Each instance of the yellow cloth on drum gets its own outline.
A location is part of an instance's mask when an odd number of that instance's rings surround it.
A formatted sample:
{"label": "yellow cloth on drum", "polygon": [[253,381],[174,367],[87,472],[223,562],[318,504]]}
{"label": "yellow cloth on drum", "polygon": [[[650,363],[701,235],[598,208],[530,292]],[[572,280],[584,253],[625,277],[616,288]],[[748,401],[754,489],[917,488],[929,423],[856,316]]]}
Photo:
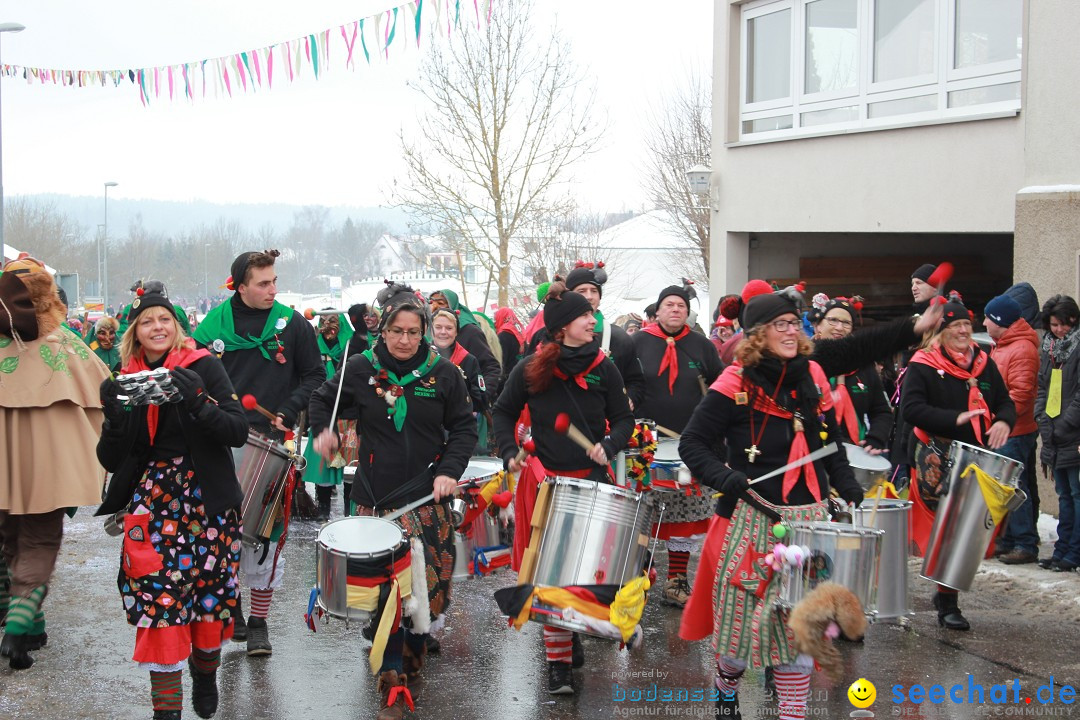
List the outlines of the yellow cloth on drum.
{"label": "yellow cloth on drum", "polygon": [[[373,612],[378,609],[378,602],[381,586],[365,587],[349,585],[346,591],[346,602],[348,607],[369,612]],[[402,599],[411,596],[412,574],[410,568],[398,576]]]}
{"label": "yellow cloth on drum", "polygon": [[530,614],[534,599],[557,608],[572,608],[586,615],[602,620],[608,621],[610,612],[607,606],[585,600],[579,596],[560,587],[546,587],[534,586],[529,598],[524,602],[522,609],[518,615],[513,621],[513,627],[518,630],[529,620]]}
{"label": "yellow cloth on drum", "polygon": [[985,501],[995,525],[999,525],[1007,513],[1007,506],[1017,489],[1004,485],[986,473],[973,462],[962,473],[961,478],[967,477],[968,473],[974,471]]}
{"label": "yellow cloth on drum", "polygon": [[483,498],[485,506],[489,505],[493,496],[500,491],[502,478],[505,471],[501,471],[481,489],[479,495]]}
{"label": "yellow cloth on drum", "polygon": [[620,631],[624,643],[628,642],[640,620],[646,603],[646,594],[651,585],[648,576],[642,575],[630,581],[619,590],[609,610],[609,620]]}
{"label": "yellow cloth on drum", "polygon": [[864,494],[867,499],[876,497],[880,495],[883,499],[900,499],[899,492],[891,481],[887,480],[877,484]]}

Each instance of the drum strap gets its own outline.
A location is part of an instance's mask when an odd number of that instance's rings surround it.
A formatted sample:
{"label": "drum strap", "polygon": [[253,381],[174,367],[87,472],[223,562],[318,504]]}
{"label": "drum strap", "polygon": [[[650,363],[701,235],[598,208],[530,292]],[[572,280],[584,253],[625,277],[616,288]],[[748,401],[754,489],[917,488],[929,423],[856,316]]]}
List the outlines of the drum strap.
{"label": "drum strap", "polygon": [[369,502],[364,501],[368,506],[382,511],[392,509],[401,505],[411,496],[426,489],[433,482],[434,472],[434,464],[428,466],[418,474],[395,488],[380,500],[375,499],[369,482],[360,483],[361,489],[367,493]]}
{"label": "drum strap", "polygon": [[741,499],[756,510],[760,512],[774,522],[781,522],[782,518],[780,514],[776,512],[762,503],[756,494],[748,491],[739,496]]}

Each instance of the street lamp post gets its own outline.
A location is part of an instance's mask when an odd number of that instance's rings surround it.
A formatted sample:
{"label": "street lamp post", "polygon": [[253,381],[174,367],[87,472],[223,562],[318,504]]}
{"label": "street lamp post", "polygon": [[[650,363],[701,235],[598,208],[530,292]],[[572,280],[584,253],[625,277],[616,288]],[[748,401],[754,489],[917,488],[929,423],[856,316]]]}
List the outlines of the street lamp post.
{"label": "street lamp post", "polygon": [[108,217],[107,212],[108,188],[115,187],[119,184],[113,181],[104,182],[104,213],[103,236],[103,261],[104,283],[103,303],[105,307],[106,313],[109,306],[108,301],[108,246],[107,225]]}
{"label": "street lamp post", "polygon": [[97,255],[97,264],[96,269],[97,281],[95,294],[104,298],[102,282],[103,277],[102,268],[102,258],[103,230],[104,226],[101,224],[97,224],[97,234],[95,238],[95,242]]}
{"label": "street lamp post", "polygon": [[[2,131],[0,131],[0,263],[1,265],[6,257],[6,243],[4,237],[4,202],[2,178]],[[24,25],[12,22],[0,23],[0,34],[7,32],[17,33],[25,29]]]}
{"label": "street lamp post", "polygon": [[207,255],[207,250],[211,244],[208,243],[204,243],[204,298],[209,305],[208,284]]}

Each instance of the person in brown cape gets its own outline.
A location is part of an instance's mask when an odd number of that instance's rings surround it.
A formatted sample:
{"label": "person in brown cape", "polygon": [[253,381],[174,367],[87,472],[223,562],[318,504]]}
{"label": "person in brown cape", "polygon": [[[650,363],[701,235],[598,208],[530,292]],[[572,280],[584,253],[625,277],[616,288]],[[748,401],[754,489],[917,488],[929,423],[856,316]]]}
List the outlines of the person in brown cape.
{"label": "person in brown cape", "polygon": [[[73,332],[62,326],[66,314],[53,279],[41,262],[23,254],[6,264],[0,277],[0,439],[0,548],[10,576],[10,600],[0,652],[14,670],[28,669],[35,660],[28,654],[47,643],[42,606],[61,543],[65,510],[99,502],[104,475],[94,451],[103,420],[98,388],[110,372]],[[57,442],[63,437],[63,452],[57,452]]]}

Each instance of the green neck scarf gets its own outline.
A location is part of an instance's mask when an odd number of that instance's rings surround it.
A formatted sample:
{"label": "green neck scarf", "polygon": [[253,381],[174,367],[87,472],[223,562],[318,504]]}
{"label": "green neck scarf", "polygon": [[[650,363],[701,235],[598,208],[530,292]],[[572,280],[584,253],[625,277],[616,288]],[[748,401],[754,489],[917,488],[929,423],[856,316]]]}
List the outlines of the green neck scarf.
{"label": "green neck scarf", "polygon": [[599,334],[603,333],[604,321],[604,317],[601,311],[598,310],[593,313],[596,323],[594,329],[594,333]]}
{"label": "green neck scarf", "polygon": [[317,340],[321,355],[331,359],[326,363],[327,377],[330,378],[335,374],[335,363],[339,362],[344,354],[345,346],[354,335],[355,332],[347,319],[344,315],[339,315],[339,331],[336,340],[337,344],[332,348],[327,345],[325,339],[321,333],[317,333]]}
{"label": "green neck scarf", "polygon": [[374,353],[373,349],[369,349],[361,353],[372,365],[375,371],[376,386],[380,387],[377,382],[384,376],[392,386],[384,392],[391,392],[394,386],[402,388],[402,393],[387,410],[388,414],[392,416],[395,428],[399,433],[402,429],[407,415],[407,402],[403,390],[406,386],[427,374],[441,357],[432,346],[428,352],[428,357],[419,367],[407,374],[403,378],[399,378],[393,373],[383,368]]}
{"label": "green neck scarf", "polygon": [[[293,310],[276,301],[270,310],[260,337],[241,337],[235,330],[231,301],[225,301],[211,310],[195,330],[194,337],[198,342],[208,347],[216,353],[257,348],[266,360],[272,359],[265,346],[266,342],[282,331],[293,314]],[[214,347],[215,340],[222,340],[223,349]],[[279,329],[278,325],[279,319],[285,321]]]}

